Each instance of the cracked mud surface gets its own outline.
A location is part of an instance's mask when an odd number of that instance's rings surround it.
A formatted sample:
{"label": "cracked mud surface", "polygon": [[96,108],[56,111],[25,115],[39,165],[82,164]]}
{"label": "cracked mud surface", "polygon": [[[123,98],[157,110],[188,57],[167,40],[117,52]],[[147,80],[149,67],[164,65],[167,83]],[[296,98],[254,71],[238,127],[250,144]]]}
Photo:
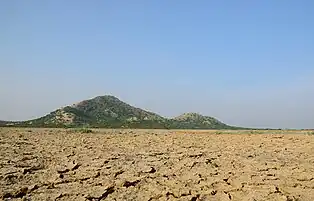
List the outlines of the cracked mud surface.
{"label": "cracked mud surface", "polygon": [[314,135],[310,135],[290,133],[270,133],[276,131],[269,131],[264,134],[249,134],[238,131],[231,134],[218,134],[213,131],[177,131],[155,130],[99,130],[95,133],[84,134],[63,129],[12,129],[2,128],[0,132],[0,198],[4,200],[84,200],[88,201],[109,200],[144,200],[148,201],[163,200],[178,200],[199,201],[203,200],[240,201],[261,201],[265,200],[282,201],[314,201]]}

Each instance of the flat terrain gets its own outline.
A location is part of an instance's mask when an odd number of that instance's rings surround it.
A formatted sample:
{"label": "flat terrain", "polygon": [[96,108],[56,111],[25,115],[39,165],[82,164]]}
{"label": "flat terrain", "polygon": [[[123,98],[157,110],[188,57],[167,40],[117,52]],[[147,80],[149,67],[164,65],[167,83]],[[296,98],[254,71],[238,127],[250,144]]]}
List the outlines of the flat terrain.
{"label": "flat terrain", "polygon": [[178,200],[199,201],[203,200],[244,201],[280,200],[285,201],[314,201],[314,135],[308,135],[309,131],[288,131],[284,132],[276,131],[189,131],[145,130],[94,130],[94,133],[81,133],[77,131],[68,129],[28,129],[0,128],[0,199],[7,200],[140,200],[148,201],[161,200]]}

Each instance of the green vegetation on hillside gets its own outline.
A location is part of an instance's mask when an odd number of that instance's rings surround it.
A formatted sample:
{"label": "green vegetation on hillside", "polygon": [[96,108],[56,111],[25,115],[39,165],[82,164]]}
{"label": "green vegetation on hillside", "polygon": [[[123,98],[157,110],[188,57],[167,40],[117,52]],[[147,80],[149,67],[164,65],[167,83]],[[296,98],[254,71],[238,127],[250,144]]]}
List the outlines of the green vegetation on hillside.
{"label": "green vegetation on hillside", "polygon": [[138,108],[132,106],[124,102],[113,96],[107,96],[99,96],[95,98],[83,101],[79,103],[61,108],[47,115],[37,119],[20,122],[15,122],[10,126],[35,127],[81,127],[108,128],[122,128],[169,129],[240,129],[240,128],[227,125],[212,117],[205,116],[195,113],[186,113],[172,119],[166,118],[154,113]]}

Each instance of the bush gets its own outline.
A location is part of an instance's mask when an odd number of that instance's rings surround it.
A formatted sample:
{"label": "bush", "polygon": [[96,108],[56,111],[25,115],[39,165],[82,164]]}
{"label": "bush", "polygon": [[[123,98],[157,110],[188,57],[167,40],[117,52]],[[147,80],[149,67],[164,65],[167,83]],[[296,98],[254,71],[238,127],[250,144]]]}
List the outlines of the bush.
{"label": "bush", "polygon": [[256,130],[252,130],[251,129],[250,134],[262,134],[264,132]]}
{"label": "bush", "polygon": [[95,132],[91,129],[87,128],[79,128],[81,129],[77,129],[76,131],[82,133],[93,133]]}

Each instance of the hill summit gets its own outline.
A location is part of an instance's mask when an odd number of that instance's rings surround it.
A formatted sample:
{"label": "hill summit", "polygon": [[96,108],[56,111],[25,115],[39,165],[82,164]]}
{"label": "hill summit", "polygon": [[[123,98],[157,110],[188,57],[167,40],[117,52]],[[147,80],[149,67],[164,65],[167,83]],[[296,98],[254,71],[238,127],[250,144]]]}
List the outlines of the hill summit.
{"label": "hill summit", "polygon": [[84,126],[104,128],[158,128],[165,129],[163,128],[172,129],[228,129],[237,128],[225,124],[212,117],[205,116],[195,113],[186,113],[174,118],[165,118],[155,113],[132,106],[111,95],[106,95],[104,96],[100,96],[67,106],[58,109],[42,117],[31,120],[11,123],[10,125],[18,126],[41,127],[73,127]]}

